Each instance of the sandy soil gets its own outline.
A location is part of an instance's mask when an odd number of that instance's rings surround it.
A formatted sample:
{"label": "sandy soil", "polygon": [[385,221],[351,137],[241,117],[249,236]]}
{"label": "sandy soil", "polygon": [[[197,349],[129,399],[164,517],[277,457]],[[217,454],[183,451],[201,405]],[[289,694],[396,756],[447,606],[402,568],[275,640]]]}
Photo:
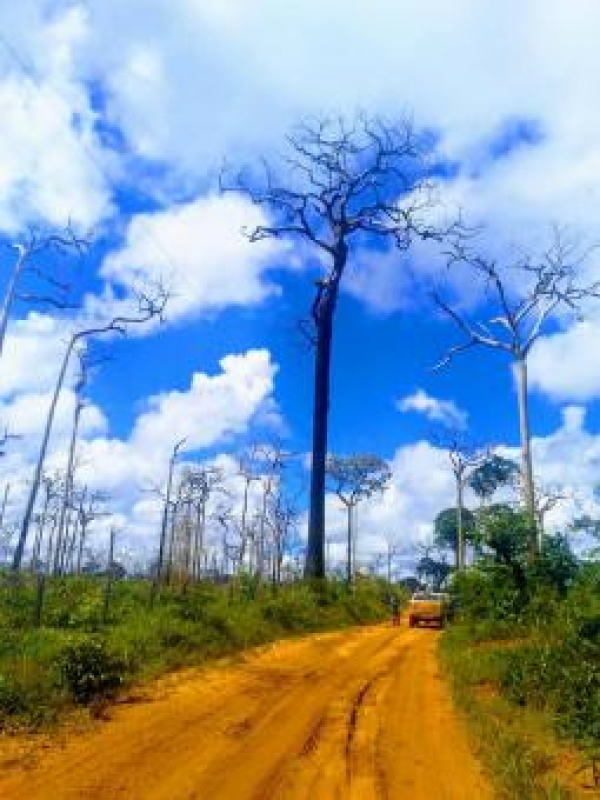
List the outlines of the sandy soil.
{"label": "sandy soil", "polygon": [[439,677],[436,652],[437,631],[403,628],[376,627],[282,642],[261,649],[231,663],[174,675],[158,683],[141,702],[115,707],[109,720],[84,733],[70,734],[60,743],[37,748],[34,758],[5,760],[0,742],[0,797],[4,799],[59,800],[65,798],[147,800],[268,800],[273,797],[283,800],[395,800],[484,800],[493,796],[467,744],[465,733],[452,708],[446,684]]}

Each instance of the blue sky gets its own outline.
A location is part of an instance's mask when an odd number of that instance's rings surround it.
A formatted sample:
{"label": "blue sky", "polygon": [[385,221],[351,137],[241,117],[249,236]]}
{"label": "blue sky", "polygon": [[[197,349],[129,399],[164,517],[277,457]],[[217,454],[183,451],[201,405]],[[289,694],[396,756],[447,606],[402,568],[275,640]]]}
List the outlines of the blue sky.
{"label": "blue sky", "polygon": [[[0,103],[5,123],[0,134],[0,237],[6,246],[19,241],[30,224],[61,226],[70,218],[80,230],[95,229],[94,245],[83,263],[73,264],[83,310],[63,317],[46,308],[15,307],[0,375],[2,418],[24,437],[0,469],[2,480],[12,479],[11,515],[17,520],[65,337],[83,318],[106,316],[126,306],[134,284],[162,276],[176,291],[165,324],[101,346],[113,356],[93,377],[81,446],[81,480],[112,494],[114,520],[134,548],[152,550],[158,509],[142,487],[161,482],[170,446],[187,425],[194,457],[218,459],[233,473],[232,458],[245,443],[276,436],[292,451],[305,455],[311,446],[312,358],[296,327],[311,305],[316,270],[309,252],[292,241],[251,245],[240,230],[268,219],[244,198],[218,194],[214,180],[223,160],[242,166],[262,155],[275,160],[289,127],[310,114],[353,114],[359,109],[391,118],[408,111],[433,140],[442,207],[484,226],[481,247],[507,263],[516,245],[534,251],[545,245],[550,224],[568,225],[585,241],[597,240],[596,210],[600,183],[600,116],[595,98],[600,62],[592,32],[600,14],[593,2],[508,2],[500,8],[463,0],[365,4],[338,0],[299,3],[258,0],[252,14],[234,0],[135,0],[129,3],[28,0],[0,13]],[[512,373],[504,355],[473,350],[440,371],[431,370],[458,334],[428,299],[429,286],[442,282],[453,301],[475,318],[486,312],[485,298],[465,271],[445,272],[439,251],[419,245],[407,255],[365,240],[354,254],[337,312],[332,376],[331,449],[340,452],[376,451],[390,460],[394,474],[393,489],[362,513],[364,559],[381,550],[390,535],[407,546],[428,540],[433,515],[453,499],[446,455],[432,436],[449,413],[466,420],[472,440],[514,450],[519,438]],[[554,526],[563,528],[582,507],[593,511],[600,449],[600,307],[589,305],[584,322],[556,317],[531,356],[531,409],[539,485],[567,487],[578,498],[554,510]],[[64,460],[73,402],[73,375],[63,394],[48,466],[57,469]],[[330,537],[341,541],[342,520],[333,498],[328,505]],[[581,269],[590,280],[600,273],[594,254]],[[14,252],[6,247],[0,259],[5,280]],[[327,32],[335,25],[338,34],[334,47]],[[95,534],[101,543],[108,521]]]}

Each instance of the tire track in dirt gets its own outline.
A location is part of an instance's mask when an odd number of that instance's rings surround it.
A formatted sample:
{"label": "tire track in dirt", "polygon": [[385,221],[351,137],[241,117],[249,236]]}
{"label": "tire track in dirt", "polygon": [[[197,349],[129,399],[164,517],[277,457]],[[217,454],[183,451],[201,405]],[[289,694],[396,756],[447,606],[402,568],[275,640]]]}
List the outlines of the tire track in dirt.
{"label": "tire track in dirt", "polygon": [[66,737],[66,746],[41,752],[30,769],[13,765],[0,775],[0,796],[4,800],[58,800],[122,798],[129,800],[310,800],[396,800],[487,800],[491,795],[451,708],[447,689],[438,676],[435,651],[437,632],[380,626],[281,642],[250,653],[242,659],[172,676],[158,683],[147,702],[114,708],[112,719],[84,736]]}

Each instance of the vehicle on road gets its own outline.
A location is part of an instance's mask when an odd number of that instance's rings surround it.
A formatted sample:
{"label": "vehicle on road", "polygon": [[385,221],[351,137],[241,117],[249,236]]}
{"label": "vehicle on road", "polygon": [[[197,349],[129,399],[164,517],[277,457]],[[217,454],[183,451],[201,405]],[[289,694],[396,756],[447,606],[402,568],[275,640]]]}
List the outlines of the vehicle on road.
{"label": "vehicle on road", "polygon": [[437,624],[439,628],[444,627],[449,615],[450,607],[448,595],[436,592],[421,591],[413,594],[408,609],[408,618],[410,627],[414,627],[422,623],[433,624]]}

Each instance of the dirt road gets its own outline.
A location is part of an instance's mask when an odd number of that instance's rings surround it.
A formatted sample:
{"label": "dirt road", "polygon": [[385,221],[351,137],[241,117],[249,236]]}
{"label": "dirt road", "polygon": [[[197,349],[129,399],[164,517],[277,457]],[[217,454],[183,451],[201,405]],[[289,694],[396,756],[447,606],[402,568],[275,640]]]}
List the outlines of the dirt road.
{"label": "dirt road", "polygon": [[85,735],[67,737],[65,744],[39,754],[27,768],[20,762],[0,772],[0,797],[4,800],[61,800],[65,798],[147,800],[271,800],[360,800],[405,798],[409,800],[485,800],[492,795],[468,746],[462,726],[454,715],[445,683],[440,678],[435,654],[437,633],[430,630],[376,627],[277,643],[228,664],[173,676],[158,684],[145,701],[113,709],[110,720]]}

